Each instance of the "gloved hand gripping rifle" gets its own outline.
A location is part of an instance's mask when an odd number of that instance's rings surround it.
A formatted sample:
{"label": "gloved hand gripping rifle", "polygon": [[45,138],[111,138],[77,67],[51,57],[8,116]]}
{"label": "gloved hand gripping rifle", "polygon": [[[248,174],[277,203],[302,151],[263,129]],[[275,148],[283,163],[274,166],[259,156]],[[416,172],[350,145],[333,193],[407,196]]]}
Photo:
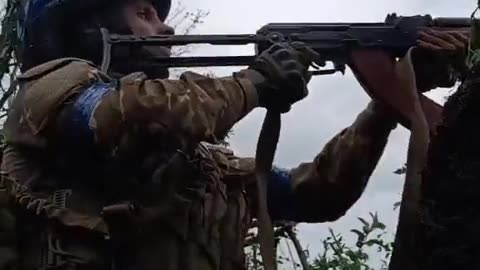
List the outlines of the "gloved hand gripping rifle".
{"label": "gloved hand gripping rifle", "polygon": [[[359,81],[368,94],[393,108],[398,114],[401,123],[408,128],[416,122],[412,113],[411,101],[399,91],[392,91],[390,86],[396,84],[393,70],[395,59],[406,55],[409,49],[416,46],[419,31],[426,28],[433,28],[438,31],[450,31],[469,30],[471,18],[433,18],[429,15],[402,17],[391,13],[383,23],[272,23],[263,27],[254,34],[224,35],[184,35],[139,37],[135,36],[111,34],[102,28],[104,52],[102,71],[108,70],[112,54],[116,60],[123,57],[127,63],[141,46],[181,46],[190,44],[241,45],[254,44],[257,54],[268,48],[275,42],[303,42],[320,55],[322,59],[316,59],[312,75],[322,75],[340,72],[344,73],[347,65],[351,68]],[[281,122],[279,113],[268,111],[259,138],[256,155],[257,183],[259,198],[259,209],[258,215],[261,249],[264,265],[267,270],[276,269],[273,248],[273,233],[266,207],[266,189],[279,136]],[[148,65],[158,65],[162,67],[246,66],[253,62],[256,55],[247,56],[184,57],[148,58]],[[439,122],[441,114],[441,106],[420,94],[419,100],[430,130],[434,131],[435,125]],[[325,67],[327,62],[333,62],[333,69],[319,69]]]}

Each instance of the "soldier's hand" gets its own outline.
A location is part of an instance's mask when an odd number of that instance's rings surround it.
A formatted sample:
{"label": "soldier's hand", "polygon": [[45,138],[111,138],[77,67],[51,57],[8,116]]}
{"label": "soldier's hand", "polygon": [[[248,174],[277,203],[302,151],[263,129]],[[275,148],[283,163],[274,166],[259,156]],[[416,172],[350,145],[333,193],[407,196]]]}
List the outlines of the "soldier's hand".
{"label": "soldier's hand", "polygon": [[466,69],[466,61],[468,45],[468,38],[465,33],[457,32],[445,32],[428,29],[419,33],[418,47],[412,51],[412,56],[413,64],[416,76],[417,87],[419,91],[424,92],[439,87],[449,87],[453,86],[458,78]]}
{"label": "soldier's hand", "polygon": [[250,76],[252,81],[257,88],[260,106],[269,109],[276,110],[283,113],[290,110],[291,105],[305,98],[308,94],[307,84],[310,80],[310,75],[308,69],[314,57],[316,56],[314,52],[310,50],[302,43],[288,44],[280,43],[272,46],[260,54],[249,68],[249,70],[257,72],[260,76]]}

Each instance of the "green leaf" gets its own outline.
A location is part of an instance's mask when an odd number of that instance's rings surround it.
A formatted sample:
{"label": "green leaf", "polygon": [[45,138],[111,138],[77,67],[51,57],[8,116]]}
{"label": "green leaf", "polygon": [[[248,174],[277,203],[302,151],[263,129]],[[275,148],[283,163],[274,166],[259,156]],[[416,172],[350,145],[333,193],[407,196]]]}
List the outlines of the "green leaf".
{"label": "green leaf", "polygon": [[405,174],[407,170],[406,164],[405,163],[402,167],[394,171],[394,174],[401,175]]}
{"label": "green leaf", "polygon": [[363,225],[368,227],[369,226],[371,225],[364,219],[360,217],[358,217],[358,221],[359,219],[360,221]]}
{"label": "green leaf", "polygon": [[393,211],[394,209],[394,211],[398,209],[401,205],[401,202],[397,202],[395,203],[394,204]]}
{"label": "green leaf", "polygon": [[375,214],[371,213],[369,213],[372,219],[371,229],[373,230],[376,229],[384,230],[387,227],[384,224],[379,221],[378,217],[378,213],[376,211]]}
{"label": "green leaf", "polygon": [[356,229],[353,229],[349,231],[352,231],[350,232],[357,234],[358,238],[360,238],[364,239],[366,235],[364,235],[366,234]]}
{"label": "green leaf", "polygon": [[358,236],[357,237],[356,245],[359,249],[360,248],[363,246],[363,243],[366,237],[366,234],[358,230],[354,229],[350,231],[354,233]]}
{"label": "green leaf", "polygon": [[374,245],[377,245],[382,247],[384,246],[384,242],[382,240],[376,239],[371,239],[367,241],[366,240],[365,244],[370,247]]}

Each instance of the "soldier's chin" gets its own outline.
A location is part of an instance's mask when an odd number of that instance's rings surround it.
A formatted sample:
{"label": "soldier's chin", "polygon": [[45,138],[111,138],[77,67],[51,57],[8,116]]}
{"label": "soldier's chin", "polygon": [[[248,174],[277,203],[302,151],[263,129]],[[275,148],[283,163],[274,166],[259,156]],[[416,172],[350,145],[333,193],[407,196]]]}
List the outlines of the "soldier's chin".
{"label": "soldier's chin", "polygon": [[170,74],[169,69],[164,67],[160,67],[156,65],[156,61],[151,61],[150,57],[155,58],[167,58],[171,57],[171,52],[170,48],[165,47],[151,46],[146,46],[143,48],[147,55],[145,59],[146,65],[142,70],[149,78],[155,78],[164,79],[168,78]]}
{"label": "soldier's chin", "polygon": [[167,47],[151,46],[144,46],[143,48],[147,54],[152,56],[157,57],[167,58],[171,57],[171,49]]}
{"label": "soldier's chin", "polygon": [[117,71],[115,72],[124,75],[129,74],[135,72],[142,72],[146,74],[149,78],[156,79],[165,79],[169,77],[169,72],[168,68],[158,65],[158,58],[169,58],[171,54],[170,49],[166,47],[156,47],[150,46],[148,47],[144,47],[133,54],[128,55],[124,54],[117,55],[113,58],[112,63],[112,70]]}

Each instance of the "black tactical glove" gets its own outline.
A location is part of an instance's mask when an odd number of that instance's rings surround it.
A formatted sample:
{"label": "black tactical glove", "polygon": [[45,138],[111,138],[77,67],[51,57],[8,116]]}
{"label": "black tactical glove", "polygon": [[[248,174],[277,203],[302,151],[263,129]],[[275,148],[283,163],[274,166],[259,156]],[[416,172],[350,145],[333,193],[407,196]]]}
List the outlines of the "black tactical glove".
{"label": "black tactical glove", "polygon": [[259,101],[259,105],[270,110],[275,110],[282,113],[288,112],[292,104],[301,100],[308,95],[307,85],[311,78],[308,69],[312,61],[318,55],[302,43],[295,43],[289,44],[279,43],[272,46],[260,54],[245,73],[246,77],[252,81],[257,89]]}
{"label": "black tactical glove", "polygon": [[417,88],[421,92],[426,92],[438,87],[452,87],[459,78],[467,71],[466,60],[468,44],[468,38],[460,32],[443,32],[432,30],[426,30],[419,35],[418,47],[412,50],[412,61],[416,77]]}

